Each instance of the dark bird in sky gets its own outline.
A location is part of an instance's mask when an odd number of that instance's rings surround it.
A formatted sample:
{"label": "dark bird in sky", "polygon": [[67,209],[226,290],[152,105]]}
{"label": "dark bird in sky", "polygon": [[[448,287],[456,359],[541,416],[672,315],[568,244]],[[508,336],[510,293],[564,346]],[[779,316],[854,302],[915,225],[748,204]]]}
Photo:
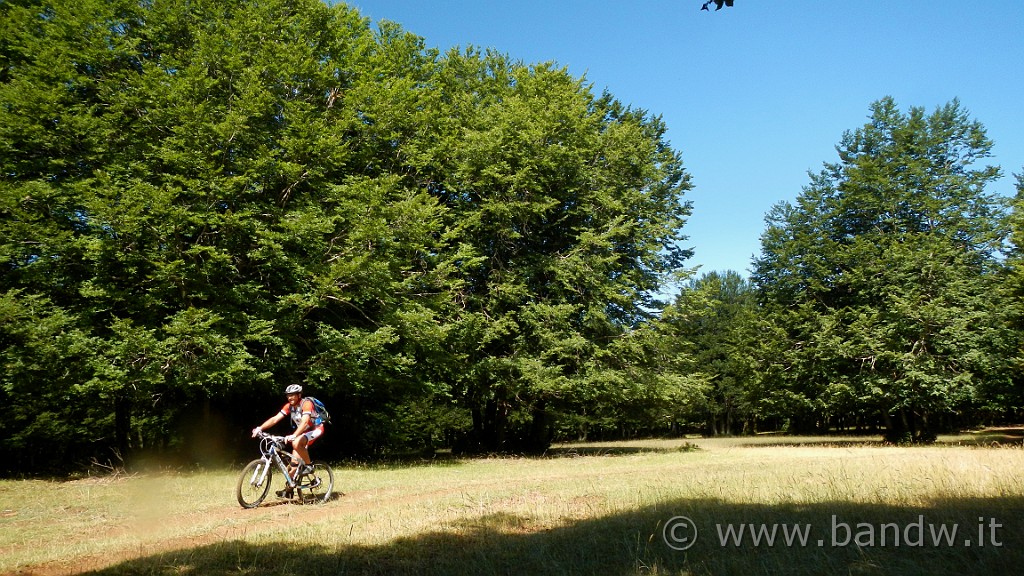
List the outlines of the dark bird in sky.
{"label": "dark bird in sky", "polygon": [[709,0],[703,4],[701,10],[709,10],[709,5],[713,3],[716,5],[716,11],[721,9],[724,5],[729,7],[733,7],[733,0]]}

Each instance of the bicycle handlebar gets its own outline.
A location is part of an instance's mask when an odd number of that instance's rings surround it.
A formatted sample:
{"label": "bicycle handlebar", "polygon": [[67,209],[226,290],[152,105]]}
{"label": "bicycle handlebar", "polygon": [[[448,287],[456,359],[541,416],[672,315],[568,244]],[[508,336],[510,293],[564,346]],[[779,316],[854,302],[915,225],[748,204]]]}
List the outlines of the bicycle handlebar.
{"label": "bicycle handlebar", "polygon": [[268,433],[264,431],[260,431],[256,437],[262,439],[266,438],[276,442],[284,442],[286,437],[284,436],[273,435]]}

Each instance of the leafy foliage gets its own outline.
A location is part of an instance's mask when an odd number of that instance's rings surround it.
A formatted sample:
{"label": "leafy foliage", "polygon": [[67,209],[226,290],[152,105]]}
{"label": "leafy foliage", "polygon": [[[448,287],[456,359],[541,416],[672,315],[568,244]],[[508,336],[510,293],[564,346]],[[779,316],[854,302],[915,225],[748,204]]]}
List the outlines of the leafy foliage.
{"label": "leafy foliage", "polygon": [[705,384],[702,402],[692,416],[703,420],[700,429],[707,435],[747,433],[756,431],[759,414],[757,407],[759,399],[755,393],[760,359],[757,355],[759,341],[762,335],[755,292],[748,281],[735,272],[710,272],[686,286],[675,303],[661,318],[670,328],[670,333],[686,345],[685,351],[693,363],[690,370],[699,375]]}
{"label": "leafy foliage", "polygon": [[[0,64],[0,255],[4,350],[3,397],[8,404],[31,393],[41,408],[1,425],[7,450],[31,450],[57,442],[78,459],[179,445],[187,427],[248,424],[264,413],[238,401],[277,393],[284,383],[302,381],[341,410],[337,449],[376,451],[408,438],[452,436],[419,416],[437,410],[474,449],[504,449],[522,442],[545,445],[547,409],[574,410],[578,391],[627,367],[607,362],[608,349],[648,315],[652,294],[689,254],[676,247],[689,206],[680,199],[690,185],[677,154],[666,145],[661,120],[623,106],[551,64],[529,66],[471,48],[442,55],[390,22],[373,27],[354,10],[309,0],[153,2],[83,0],[39,5],[31,1],[4,2]],[[404,424],[424,431],[389,431]]]}
{"label": "leafy foliage", "polygon": [[712,4],[716,5],[715,10],[716,11],[720,10],[723,6],[733,7],[734,1],[732,0],[709,0],[702,5],[701,10],[705,11],[709,10],[709,6]]}
{"label": "leafy foliage", "polygon": [[794,205],[778,205],[769,216],[754,277],[764,301],[790,342],[786,371],[776,383],[802,400],[809,413],[833,419],[882,413],[892,438],[928,439],[935,431],[933,419],[970,409],[982,401],[980,389],[986,380],[999,377],[1006,338],[999,300],[993,298],[999,284],[999,255],[1005,235],[1003,202],[983,189],[999,175],[997,167],[973,165],[988,156],[992,145],[981,126],[954,101],[927,115],[919,107],[902,114],[888,97],[872,105],[871,121],[862,128],[845,134],[838,148],[840,159],[815,176]]}

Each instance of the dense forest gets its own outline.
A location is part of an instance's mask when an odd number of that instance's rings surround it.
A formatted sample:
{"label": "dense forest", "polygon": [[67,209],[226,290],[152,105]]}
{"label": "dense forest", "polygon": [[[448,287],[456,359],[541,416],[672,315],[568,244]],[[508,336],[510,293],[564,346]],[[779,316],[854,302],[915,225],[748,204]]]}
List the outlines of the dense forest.
{"label": "dense forest", "polygon": [[[552,440],[705,433],[861,431],[882,434],[894,442],[928,441],[941,431],[1020,417],[1024,225],[1019,203],[986,190],[1003,172],[984,163],[994,143],[957,100],[931,112],[883,99],[870,104],[870,122],[841,135],[837,154],[792,203],[780,203],[769,213],[751,278],[726,270],[692,276],[685,234],[691,182],[659,116],[630,107],[552,64],[527,65],[502,54],[469,48],[441,53],[393,23],[372,24],[351,7],[312,0],[17,0],[0,3],[0,367],[0,453],[5,473],[50,472],[156,456],[178,462],[216,462],[253,448],[247,432],[284,404],[283,387],[297,382],[326,403],[334,416],[318,456],[374,455],[448,448],[466,453],[543,450]],[[658,298],[679,286],[671,302]]]}

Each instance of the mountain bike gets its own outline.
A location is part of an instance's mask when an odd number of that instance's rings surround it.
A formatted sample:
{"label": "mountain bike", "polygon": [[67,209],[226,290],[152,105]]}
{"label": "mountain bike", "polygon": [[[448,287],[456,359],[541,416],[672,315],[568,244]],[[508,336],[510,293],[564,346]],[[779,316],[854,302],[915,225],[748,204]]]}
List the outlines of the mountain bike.
{"label": "mountain bike", "polygon": [[240,505],[245,508],[254,508],[260,505],[269,494],[273,486],[278,497],[295,500],[300,503],[323,503],[328,501],[332,495],[334,484],[333,472],[328,464],[315,462],[304,470],[289,474],[288,463],[292,462],[291,448],[283,436],[275,436],[260,431],[260,450],[262,457],[249,462],[244,468],[239,478],[236,489],[237,499]]}

